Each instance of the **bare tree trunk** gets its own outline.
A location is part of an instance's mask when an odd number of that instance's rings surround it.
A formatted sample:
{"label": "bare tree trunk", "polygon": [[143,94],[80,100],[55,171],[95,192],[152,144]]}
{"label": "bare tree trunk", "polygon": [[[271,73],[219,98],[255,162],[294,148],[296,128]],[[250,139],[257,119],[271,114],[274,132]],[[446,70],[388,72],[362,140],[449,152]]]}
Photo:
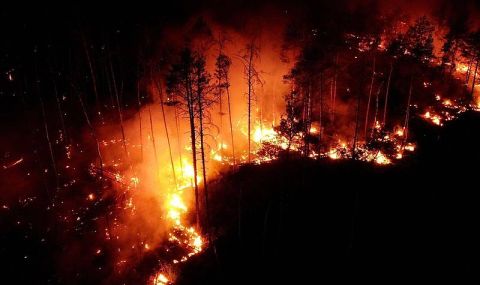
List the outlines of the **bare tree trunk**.
{"label": "bare tree trunk", "polygon": [[248,136],[248,163],[252,162],[251,161],[251,115],[252,99],[252,95],[253,73],[253,69],[252,71],[253,65],[253,58],[254,54],[253,47],[253,43],[250,47],[249,51],[248,72],[247,70],[248,84]]}
{"label": "bare tree trunk", "polygon": [[164,108],[163,93],[162,87],[159,83],[155,81],[155,84],[159,93],[160,102],[162,115],[167,141],[169,152],[170,159],[173,176],[176,189],[178,186],[175,169],[174,165],[172,151],[169,134],[167,125],[165,112]]}
{"label": "bare tree trunk", "polygon": [[333,126],[333,117],[334,119],[333,112],[333,78],[332,81],[330,81],[329,87],[330,91],[329,89],[330,101],[331,104],[330,109],[330,116],[332,123]]}
{"label": "bare tree trunk", "polygon": [[[39,98],[42,116],[43,121],[44,125],[44,130],[47,143],[49,150],[51,165],[54,172],[56,189],[58,191],[60,187],[55,157],[52,144],[50,139],[49,132],[48,124],[43,99],[41,93],[40,84],[40,80],[38,77],[38,73],[37,58],[35,54],[35,66],[34,64],[35,70],[35,75],[36,83],[35,85],[37,94]],[[53,196],[55,197],[55,193]]]}
{"label": "bare tree trunk", "polygon": [[332,114],[332,123],[335,124],[335,118],[336,106],[337,88],[338,66],[338,55],[337,53],[335,60],[334,75],[334,79],[333,84],[334,82],[333,91],[333,97]]}
{"label": "bare tree trunk", "polygon": [[209,208],[208,187],[206,169],[205,147],[204,134],[204,115],[205,115],[204,111],[205,97],[204,90],[200,81],[201,76],[202,77],[200,68],[198,69],[196,79],[196,92],[197,92],[196,96],[198,108],[198,123],[200,143],[200,149],[202,169],[204,197],[205,201],[205,228],[208,234],[210,223]]}
{"label": "bare tree trunk", "polygon": [[197,228],[200,228],[200,219],[199,194],[197,174],[198,173],[197,164],[197,153],[196,140],[195,117],[194,102],[189,74],[185,74],[186,84],[185,88],[187,93],[186,95],[187,99],[187,104],[189,116],[190,131],[190,135],[192,152],[192,162],[194,171],[194,175],[193,179],[194,183],[195,201],[196,211],[196,218]]}
{"label": "bare tree trunk", "polygon": [[50,139],[49,132],[48,124],[46,114],[43,100],[41,95],[39,92],[40,103],[42,114],[43,121],[44,125],[44,129],[45,135],[48,145],[51,162],[51,165],[54,172],[56,186],[56,190],[60,190],[60,186],[58,174],[58,170],[57,170],[55,157],[52,144]]}
{"label": "bare tree trunk", "polygon": [[[221,89],[220,91],[219,102],[219,106],[220,124],[219,128],[220,146],[220,154],[223,159],[223,143],[224,145],[223,136],[223,119],[224,115],[223,110],[223,93]],[[217,147],[218,149],[218,146]]]}
{"label": "bare tree trunk", "polygon": [[386,127],[387,121],[386,122],[387,116],[388,101],[390,88],[391,78],[393,70],[393,60],[391,63],[390,70],[387,83],[386,90],[385,100],[384,104],[383,121],[383,126]]}
{"label": "bare tree trunk", "polygon": [[320,97],[319,116],[319,154],[321,151],[322,138],[323,120],[323,72],[321,72],[320,75],[320,85],[319,89]]}
{"label": "bare tree trunk", "polygon": [[272,112],[272,122],[274,126],[276,123],[276,114],[275,110],[276,98],[276,89],[275,91],[276,86],[276,82],[275,81],[271,84],[273,84],[272,89],[272,98],[271,102]]}
{"label": "bare tree trunk", "polygon": [[122,137],[122,141],[124,150],[126,157],[128,163],[130,163],[129,155],[126,143],[126,139],[123,121],[122,106],[119,98],[119,94],[116,83],[115,74],[113,69],[113,65],[111,59],[109,61],[110,70],[112,78],[113,88],[116,100],[117,108],[120,124]]}
{"label": "bare tree trunk", "polygon": [[473,99],[475,85],[476,81],[478,68],[480,59],[477,59],[475,70],[473,76],[473,78],[471,90],[471,95]]}
{"label": "bare tree trunk", "polygon": [[206,163],[205,152],[204,143],[205,145],[204,138],[203,115],[203,105],[202,100],[200,96],[198,96],[199,106],[199,125],[200,145],[201,157],[202,169],[204,190],[205,202],[205,208],[206,222],[205,226],[208,232],[210,220],[209,213],[209,208],[208,187],[206,171]]}
{"label": "bare tree trunk", "polygon": [[157,152],[155,138],[153,124],[152,115],[150,105],[148,105],[149,120],[151,136],[152,138],[152,144],[154,151],[154,155],[156,172],[156,176],[158,176],[159,172],[159,168]]}
{"label": "bare tree trunk", "polygon": [[[226,90],[227,96],[229,117],[230,131],[231,139],[232,153],[233,159],[233,163],[234,171],[236,167],[236,163],[235,150],[234,143],[233,126],[232,119],[231,104],[229,87],[227,86]],[[225,82],[229,82],[227,77],[226,79],[227,81]]]}
{"label": "bare tree trunk", "polygon": [[307,158],[309,155],[309,147],[308,138],[310,134],[311,120],[311,101],[312,94],[311,96],[312,90],[311,81],[309,81],[309,85],[308,86],[306,102],[305,107],[306,114],[304,123],[305,127],[304,134],[304,154]]}
{"label": "bare tree trunk", "polygon": [[103,160],[101,152],[99,140],[94,128],[90,120],[83,101],[81,94],[78,92],[76,92],[80,103],[82,108],[83,113],[87,124],[90,130],[91,134],[95,141],[97,154],[99,161],[99,162],[100,168],[99,166],[101,178],[103,179]]}
{"label": "bare tree trunk", "polygon": [[138,111],[139,127],[140,145],[141,160],[143,161],[143,142],[142,125],[142,120],[141,111],[142,105],[140,97],[140,84],[138,79],[137,82],[137,95]]}
{"label": "bare tree trunk", "polygon": [[466,76],[465,84],[468,84],[470,79],[470,77],[472,66],[474,62],[474,58],[473,56],[470,60],[469,64],[467,69]]}
{"label": "bare tree trunk", "polygon": [[377,121],[379,105],[379,100],[381,89],[383,85],[384,82],[382,82],[378,88],[378,89],[376,93],[376,102],[375,106],[374,121],[373,121],[374,123],[372,128],[371,135],[369,136],[373,137],[374,132]]}
{"label": "bare tree trunk", "polygon": [[94,69],[90,55],[90,54],[86,40],[84,35],[82,33],[82,36],[83,44],[88,64],[92,82],[92,87],[95,97],[97,115],[99,116],[101,120],[103,120],[102,118],[100,106],[99,97],[97,87],[96,78]]}
{"label": "bare tree trunk", "polygon": [[368,99],[366,111],[364,129],[364,137],[365,141],[369,140],[367,138],[368,125],[370,108],[372,93],[373,86],[375,77],[376,63],[376,58],[374,55],[373,62],[373,66],[371,80]]}
{"label": "bare tree trunk", "polygon": [[356,115],[355,124],[354,137],[352,149],[352,158],[355,159],[356,159],[357,155],[357,147],[359,127],[360,109],[360,92],[358,92],[357,97]]}
{"label": "bare tree trunk", "polygon": [[[96,149],[100,167],[99,166],[100,174],[100,180],[103,186],[103,175],[104,171],[103,169],[104,165],[103,164],[103,160],[101,152],[100,145],[96,132],[90,120],[84,103],[81,94],[78,92],[76,92],[80,103],[82,108],[83,113],[87,124],[89,128],[96,145]],[[107,212],[104,214],[106,225],[107,235],[110,239],[111,235],[111,231],[110,220]],[[99,190],[96,190],[97,194],[98,194]]]}
{"label": "bare tree trunk", "polygon": [[[404,128],[403,126],[405,137],[404,135],[404,140],[403,144],[407,141],[409,133],[408,127],[409,128],[410,109],[411,99],[412,95],[413,83],[413,76],[412,76],[410,81],[409,94],[407,102],[406,110],[405,115]],[[403,146],[402,144],[402,148],[403,150]]]}

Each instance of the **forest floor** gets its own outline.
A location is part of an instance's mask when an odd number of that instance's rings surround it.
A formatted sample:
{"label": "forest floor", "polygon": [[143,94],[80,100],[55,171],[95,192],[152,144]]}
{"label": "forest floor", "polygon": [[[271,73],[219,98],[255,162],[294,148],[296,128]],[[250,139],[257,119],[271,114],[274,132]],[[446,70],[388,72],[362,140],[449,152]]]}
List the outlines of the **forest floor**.
{"label": "forest floor", "polygon": [[[478,177],[480,157],[480,113],[468,113],[440,128],[434,127],[417,118],[412,121],[417,149],[414,155],[389,166],[382,166],[361,162],[324,159],[317,161],[300,159],[280,160],[267,164],[242,166],[237,172],[224,175],[211,182],[211,222],[213,230],[213,241],[204,252],[182,266],[175,284],[307,284],[318,283],[337,284],[366,282],[388,284],[404,282],[425,283],[474,284],[480,282],[478,273],[480,252],[478,224],[480,215]],[[108,255],[82,266],[82,276],[73,275],[76,269],[72,268],[72,280],[57,275],[58,257],[63,247],[54,239],[45,241],[40,232],[44,232],[49,220],[43,217],[44,210],[25,200],[26,206],[15,209],[0,209],[0,259],[4,284],[98,284],[99,276],[88,268],[108,265]],[[89,237],[78,233],[78,240],[88,241]],[[3,189],[8,186],[6,177],[2,177]],[[59,231],[63,231],[60,225],[50,231]],[[27,217],[36,217],[25,224]],[[83,259],[80,253],[74,260]]]}

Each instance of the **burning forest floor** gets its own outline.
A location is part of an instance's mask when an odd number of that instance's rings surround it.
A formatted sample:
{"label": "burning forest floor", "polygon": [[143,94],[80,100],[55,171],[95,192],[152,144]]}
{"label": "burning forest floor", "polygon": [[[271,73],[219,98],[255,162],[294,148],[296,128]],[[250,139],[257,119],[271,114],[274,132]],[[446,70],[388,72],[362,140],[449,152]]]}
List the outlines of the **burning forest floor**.
{"label": "burning forest floor", "polygon": [[477,241],[480,237],[475,229],[478,218],[477,202],[480,196],[475,187],[478,168],[474,163],[480,159],[480,130],[478,113],[467,113],[463,118],[439,129],[416,119],[413,126],[419,134],[418,154],[391,167],[378,167],[371,163],[341,160],[281,160],[265,165],[243,167],[239,172],[216,181],[214,188],[214,226],[217,230],[218,241],[208,251],[186,265],[177,284],[303,284],[325,282],[329,284],[341,284],[361,282],[388,284],[413,281],[428,284],[473,284],[478,282],[478,255],[480,251]]}
{"label": "burning forest floor", "polygon": [[[192,257],[181,268],[175,284],[234,284],[257,283],[269,284],[300,283],[313,280],[337,283],[366,281],[388,283],[415,280],[426,283],[456,283],[467,284],[479,282],[476,271],[480,249],[476,241],[480,238],[475,230],[478,214],[476,202],[480,197],[475,187],[478,168],[474,163],[480,160],[480,113],[468,111],[457,120],[446,123],[441,129],[419,118],[412,120],[411,128],[416,132],[417,148],[415,154],[392,165],[382,166],[360,161],[342,160],[281,159],[264,164],[242,166],[237,172],[221,176],[211,183],[211,192],[213,242],[200,254]],[[62,225],[52,226],[42,211],[38,201],[25,201],[21,206],[2,209],[0,223],[2,232],[1,251],[3,278],[18,284],[98,284],[102,275],[95,272],[99,268],[112,266],[113,260],[109,254],[99,254],[91,263],[81,262],[86,257],[81,254],[87,244],[96,242],[86,228],[76,228],[74,233]],[[161,253],[156,249],[123,274],[125,284],[141,284],[149,276]],[[61,276],[57,275],[58,257],[66,247],[79,265]],[[72,246],[62,247],[55,241],[61,239],[64,244],[66,236]]]}

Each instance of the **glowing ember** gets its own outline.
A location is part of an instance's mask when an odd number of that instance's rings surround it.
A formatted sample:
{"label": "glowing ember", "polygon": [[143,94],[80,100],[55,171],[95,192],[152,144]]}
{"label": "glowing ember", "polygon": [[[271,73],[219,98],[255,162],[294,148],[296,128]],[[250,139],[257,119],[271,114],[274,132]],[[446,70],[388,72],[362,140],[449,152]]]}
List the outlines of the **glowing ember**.
{"label": "glowing ember", "polygon": [[376,156],[375,161],[375,163],[379,164],[384,165],[390,164],[391,162],[383,153],[379,152]]}
{"label": "glowing ember", "polygon": [[415,151],[415,145],[414,145],[411,143],[407,144],[404,148],[406,150],[411,152]]}
{"label": "glowing ember", "polygon": [[432,114],[431,112],[427,111],[423,116],[426,120],[438,126],[443,126],[442,119],[438,114]]}
{"label": "glowing ember", "polygon": [[328,153],[328,157],[335,160],[340,158],[336,149],[331,149]]}
{"label": "glowing ember", "polygon": [[164,285],[169,284],[169,280],[164,274],[160,273],[159,274],[155,276],[154,280],[153,285]]}
{"label": "glowing ember", "polygon": [[445,99],[442,104],[446,106],[452,106],[452,101],[448,99]]}

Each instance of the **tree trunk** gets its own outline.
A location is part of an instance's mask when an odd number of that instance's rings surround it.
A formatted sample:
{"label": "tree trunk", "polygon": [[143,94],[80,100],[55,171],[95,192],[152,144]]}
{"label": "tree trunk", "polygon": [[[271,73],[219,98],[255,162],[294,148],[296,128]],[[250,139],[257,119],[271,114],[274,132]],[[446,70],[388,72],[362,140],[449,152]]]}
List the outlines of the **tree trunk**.
{"label": "tree trunk", "polygon": [[467,69],[466,76],[465,84],[469,85],[468,84],[470,79],[470,77],[472,66],[474,62],[474,57],[472,57],[470,61]]}
{"label": "tree trunk", "polygon": [[228,82],[229,84],[228,76],[227,78],[226,76],[225,81],[227,84],[226,90],[227,96],[227,100],[229,116],[230,131],[231,139],[232,153],[233,159],[233,163],[234,171],[236,167],[236,163],[235,150],[234,143],[233,126],[232,119],[231,104],[229,87]]}
{"label": "tree trunk", "polygon": [[153,124],[151,109],[149,105],[148,104],[148,108],[149,118],[150,128],[152,139],[152,143],[154,151],[154,155],[156,172],[156,177],[158,177],[159,173],[159,168],[157,152],[155,138]]}
{"label": "tree trunk", "polygon": [[471,90],[471,95],[473,99],[475,85],[476,81],[478,68],[480,59],[477,59],[475,70],[473,76],[473,78]]}
{"label": "tree trunk", "polygon": [[200,228],[200,218],[199,195],[198,182],[197,175],[198,171],[197,167],[196,144],[196,136],[195,121],[194,102],[189,74],[185,74],[186,83],[185,90],[186,90],[187,104],[189,114],[190,134],[192,153],[192,162],[194,171],[194,175],[193,179],[194,183],[195,200],[196,214],[196,218],[197,228]]}
{"label": "tree trunk", "polygon": [[393,70],[393,60],[391,63],[390,70],[387,83],[386,90],[385,100],[384,104],[383,121],[383,126],[386,127],[387,123],[386,118],[387,120],[387,115],[388,101],[390,88],[391,78]]}
{"label": "tree trunk", "polygon": [[100,107],[99,98],[95,73],[94,69],[90,55],[87,43],[84,35],[82,33],[82,39],[87,61],[88,64],[92,82],[92,87],[95,97],[95,98],[97,113],[101,120],[103,120]]}
{"label": "tree trunk", "polygon": [[122,137],[122,141],[124,150],[126,157],[127,162],[130,163],[128,149],[127,151],[126,139],[123,121],[123,117],[121,103],[119,97],[115,76],[111,59],[109,61],[110,70],[112,78],[113,88],[115,96],[117,107],[120,124]]}
{"label": "tree trunk", "polygon": [[138,79],[137,81],[137,97],[138,111],[139,127],[140,145],[140,149],[141,159],[143,162],[143,142],[142,125],[142,121],[141,110],[142,106],[140,96],[140,85]]}
{"label": "tree trunk", "polygon": [[321,152],[322,137],[323,121],[323,72],[321,72],[320,75],[320,81],[319,92],[320,97],[319,116],[319,148],[318,150],[320,154]]}
{"label": "tree trunk", "polygon": [[383,81],[378,88],[376,95],[375,113],[374,114],[374,125],[372,126],[371,137],[373,137],[374,132],[377,120],[378,114],[379,104],[379,100],[381,89],[383,85]]}
{"label": "tree trunk", "polygon": [[[219,92],[219,108],[220,122],[219,131],[220,143],[220,147],[219,152],[220,150],[220,155],[222,158],[222,160],[224,156],[223,153],[223,143],[224,145],[223,136],[224,132],[223,131],[223,119],[224,115],[223,110],[223,90],[220,89]],[[221,78],[217,78],[218,82],[220,82]],[[218,145],[217,148],[218,150]]]}
{"label": "tree trunk", "polygon": [[357,97],[356,116],[355,122],[354,139],[352,149],[352,158],[355,159],[356,159],[357,153],[356,153],[358,138],[359,121],[360,105],[360,92],[358,92]]}
{"label": "tree trunk", "polygon": [[158,82],[155,82],[156,84],[157,89],[159,93],[161,109],[164,126],[165,131],[166,135],[169,152],[171,166],[175,185],[176,190],[178,187],[177,179],[176,177],[176,173],[174,165],[172,151],[168,129],[166,121],[166,117],[164,107],[163,95],[162,86],[160,86]]}
{"label": "tree trunk", "polygon": [[[408,131],[409,126],[410,110],[411,99],[412,95],[413,83],[413,76],[412,76],[410,81],[409,94],[407,102],[406,110],[405,115],[404,128],[403,126],[404,132],[404,140],[403,144],[407,141],[409,132]],[[403,149],[403,146],[402,147]]]}
{"label": "tree trunk", "polygon": [[375,76],[376,62],[376,58],[374,55],[373,62],[373,66],[371,80],[368,99],[366,111],[364,129],[364,138],[366,142],[367,140],[367,136],[369,116],[370,106],[371,102],[372,92]]}
{"label": "tree trunk", "polygon": [[247,75],[248,81],[248,163],[252,162],[251,161],[251,111],[252,103],[251,105],[252,97],[252,86],[253,72],[252,67],[253,69],[252,63],[253,65],[253,43],[249,51],[249,58]]}
{"label": "tree trunk", "polygon": [[41,95],[39,92],[40,104],[41,108],[44,127],[45,136],[47,141],[51,161],[51,165],[54,172],[55,182],[57,192],[60,188],[60,186],[58,174],[58,170],[57,170],[55,157],[52,144],[50,139],[49,132],[48,124],[46,114],[43,100]]}
{"label": "tree trunk", "polygon": [[[92,125],[85,107],[81,94],[78,92],[76,92],[81,105],[84,116],[87,124],[90,130],[91,134],[95,141],[96,145],[96,149],[100,167],[99,166],[100,172],[100,179],[102,187],[103,189],[103,159],[101,153],[100,144],[96,133],[95,130]],[[106,214],[105,212],[104,216],[106,224],[106,232],[109,239],[111,236],[111,231],[110,220],[107,212]],[[99,193],[98,189],[97,191],[96,189],[97,194]]]}
{"label": "tree trunk", "polygon": [[332,115],[332,123],[335,124],[335,117],[336,103],[337,91],[337,87],[338,65],[338,55],[337,53],[335,61],[335,65],[334,70],[335,68],[334,75],[334,79],[333,96]]}
{"label": "tree trunk", "polygon": [[[201,82],[197,82],[197,91],[198,109],[199,125],[200,145],[201,157],[202,169],[204,190],[205,206],[205,215],[206,219],[205,226],[208,234],[210,221],[209,212],[208,186],[207,180],[206,169],[205,149],[204,134],[203,118],[204,114],[203,106],[204,108],[204,95],[202,90],[200,86]],[[198,78],[202,75],[198,74]]]}
{"label": "tree trunk", "polygon": [[312,95],[311,94],[312,90],[311,81],[309,81],[308,86],[308,88],[306,94],[307,95],[304,101],[304,106],[305,104],[304,111],[305,115],[304,122],[304,156],[308,158],[309,152],[309,147],[308,138],[310,134],[311,120],[311,99]]}

